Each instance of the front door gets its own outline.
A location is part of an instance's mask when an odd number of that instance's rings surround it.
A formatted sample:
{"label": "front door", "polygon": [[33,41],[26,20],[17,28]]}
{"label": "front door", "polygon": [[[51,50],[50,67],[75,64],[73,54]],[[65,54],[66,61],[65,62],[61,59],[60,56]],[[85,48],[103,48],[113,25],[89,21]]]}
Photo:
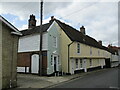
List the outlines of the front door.
{"label": "front door", "polygon": [[74,59],[72,59],[71,62],[71,72],[72,70],[71,74],[74,74]]}
{"label": "front door", "polygon": [[54,58],[54,72],[58,71],[58,60],[57,55],[54,55],[53,60]]}
{"label": "front door", "polygon": [[110,59],[105,59],[105,62],[106,68],[110,68],[111,66]]}
{"label": "front door", "polygon": [[32,54],[31,67],[31,73],[38,74],[39,68],[39,55],[38,54],[34,54],[33,56]]}

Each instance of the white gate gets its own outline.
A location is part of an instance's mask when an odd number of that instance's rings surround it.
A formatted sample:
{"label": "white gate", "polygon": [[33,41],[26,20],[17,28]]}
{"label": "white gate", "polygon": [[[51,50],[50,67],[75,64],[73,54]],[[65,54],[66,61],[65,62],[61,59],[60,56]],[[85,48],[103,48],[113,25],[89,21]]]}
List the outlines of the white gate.
{"label": "white gate", "polygon": [[34,54],[33,56],[32,54],[31,67],[31,73],[34,73],[38,74],[39,68],[39,55],[38,54]]}

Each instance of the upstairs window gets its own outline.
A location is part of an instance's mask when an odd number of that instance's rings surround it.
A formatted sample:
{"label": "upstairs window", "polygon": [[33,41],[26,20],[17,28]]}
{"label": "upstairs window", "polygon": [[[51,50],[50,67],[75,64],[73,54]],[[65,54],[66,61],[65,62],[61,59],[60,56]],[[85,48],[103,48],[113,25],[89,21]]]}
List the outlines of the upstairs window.
{"label": "upstairs window", "polygon": [[81,44],[77,43],[77,53],[80,53],[80,45]]}
{"label": "upstairs window", "polygon": [[100,56],[100,51],[98,49],[98,56]]}
{"label": "upstairs window", "polygon": [[53,46],[56,47],[57,47],[57,37],[53,36]]}
{"label": "upstairs window", "polygon": [[92,47],[90,47],[90,55],[92,55]]}

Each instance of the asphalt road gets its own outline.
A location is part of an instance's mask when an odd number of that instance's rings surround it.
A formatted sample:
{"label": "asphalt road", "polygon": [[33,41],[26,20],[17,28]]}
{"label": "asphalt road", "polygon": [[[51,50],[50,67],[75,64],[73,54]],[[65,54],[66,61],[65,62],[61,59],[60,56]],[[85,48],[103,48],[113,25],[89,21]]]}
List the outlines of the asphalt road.
{"label": "asphalt road", "polygon": [[118,78],[118,70],[120,70],[120,69],[116,68],[113,68],[109,69],[97,72],[91,73],[82,77],[72,80],[68,82],[63,83],[53,87],[51,88],[118,88],[119,83],[120,85]]}

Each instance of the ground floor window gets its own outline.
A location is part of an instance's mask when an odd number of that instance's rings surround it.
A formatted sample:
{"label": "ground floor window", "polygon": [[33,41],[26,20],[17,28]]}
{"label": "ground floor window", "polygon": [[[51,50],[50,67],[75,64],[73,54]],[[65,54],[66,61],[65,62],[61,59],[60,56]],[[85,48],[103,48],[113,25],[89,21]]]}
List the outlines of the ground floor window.
{"label": "ground floor window", "polygon": [[76,70],[78,67],[78,59],[76,59]]}
{"label": "ground floor window", "polygon": [[53,55],[51,55],[51,65],[53,65]]}
{"label": "ground floor window", "polygon": [[80,59],[80,68],[84,67],[82,65],[82,59]]}
{"label": "ground floor window", "polygon": [[100,63],[98,58],[98,60],[98,66]]}
{"label": "ground floor window", "polygon": [[92,66],[92,60],[90,58],[90,66]]}

